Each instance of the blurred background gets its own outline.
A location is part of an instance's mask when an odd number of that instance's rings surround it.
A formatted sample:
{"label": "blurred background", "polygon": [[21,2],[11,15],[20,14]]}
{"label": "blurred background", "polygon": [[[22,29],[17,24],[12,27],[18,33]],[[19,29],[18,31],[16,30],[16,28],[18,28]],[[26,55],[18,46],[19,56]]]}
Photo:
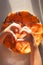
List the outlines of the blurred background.
{"label": "blurred background", "polygon": [[[28,11],[34,15],[38,16],[42,24],[43,22],[43,0],[0,0],[0,29],[3,22],[8,14],[8,13],[13,12],[24,10]],[[22,55],[15,53],[14,54],[10,52],[7,48],[4,47],[4,45],[1,45],[0,48],[0,65],[29,65],[29,55],[28,54],[24,55]],[[42,52],[43,48],[43,39],[42,42],[39,48],[42,59],[43,62],[43,50]]]}

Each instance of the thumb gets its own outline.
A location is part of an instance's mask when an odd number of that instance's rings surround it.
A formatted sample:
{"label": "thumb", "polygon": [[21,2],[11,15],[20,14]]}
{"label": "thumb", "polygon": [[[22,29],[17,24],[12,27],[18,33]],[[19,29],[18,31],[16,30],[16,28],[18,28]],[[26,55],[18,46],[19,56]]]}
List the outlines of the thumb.
{"label": "thumb", "polygon": [[1,33],[0,34],[0,46],[2,44],[5,38],[9,33],[10,32],[3,32]]}

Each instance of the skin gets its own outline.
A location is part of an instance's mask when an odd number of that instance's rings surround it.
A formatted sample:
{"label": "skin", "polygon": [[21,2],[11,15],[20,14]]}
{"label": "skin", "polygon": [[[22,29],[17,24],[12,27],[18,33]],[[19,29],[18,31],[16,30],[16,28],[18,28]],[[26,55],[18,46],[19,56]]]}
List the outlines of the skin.
{"label": "skin", "polygon": [[[34,46],[34,44],[31,44],[31,42],[30,42],[30,46],[31,46],[31,53],[30,53],[30,65],[42,65],[42,60],[41,59],[40,53],[39,50],[37,46]],[[0,34],[0,44],[2,43],[5,38],[9,34],[9,32],[5,32]],[[27,40],[28,41],[28,40]],[[33,42],[33,41],[32,41]]]}
{"label": "skin", "polygon": [[8,32],[4,32],[3,34],[3,31],[0,35],[0,46],[2,44],[5,38],[9,33]]}

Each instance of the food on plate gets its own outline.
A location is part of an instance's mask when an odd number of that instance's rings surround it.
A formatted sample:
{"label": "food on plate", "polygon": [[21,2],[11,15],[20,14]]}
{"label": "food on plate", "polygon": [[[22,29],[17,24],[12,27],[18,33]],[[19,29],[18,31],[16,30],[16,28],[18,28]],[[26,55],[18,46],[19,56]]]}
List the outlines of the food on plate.
{"label": "food on plate", "polygon": [[[13,22],[14,24],[15,25],[11,27],[10,30],[14,33],[15,37],[13,36],[14,35],[9,32],[10,34],[7,35],[4,40],[3,43],[7,48],[9,48],[15,52],[15,51],[19,53],[30,53],[32,49],[32,48],[34,45],[34,44],[38,46],[40,45],[42,38],[42,33],[43,33],[42,29],[42,25],[39,20],[36,16],[34,16],[28,12],[24,11],[19,11],[21,12],[12,13],[8,14],[8,15],[2,25],[1,31],[2,31],[12,24]],[[9,31],[8,29],[7,32]]]}

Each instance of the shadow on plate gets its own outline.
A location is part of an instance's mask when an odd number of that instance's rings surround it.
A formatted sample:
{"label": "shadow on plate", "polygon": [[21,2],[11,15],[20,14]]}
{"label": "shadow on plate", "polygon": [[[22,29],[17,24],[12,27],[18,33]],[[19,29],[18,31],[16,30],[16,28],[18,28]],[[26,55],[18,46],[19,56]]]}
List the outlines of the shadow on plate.
{"label": "shadow on plate", "polygon": [[[42,1],[43,2],[42,0],[31,0],[31,2],[34,14],[39,17],[40,20],[43,24],[42,16],[41,12],[42,12],[43,7],[42,3],[43,5]],[[41,4],[41,8],[40,10],[40,6]]]}
{"label": "shadow on plate", "polygon": [[11,12],[11,7],[9,1],[10,0],[0,0],[0,27],[2,23],[5,19],[9,12]]}

